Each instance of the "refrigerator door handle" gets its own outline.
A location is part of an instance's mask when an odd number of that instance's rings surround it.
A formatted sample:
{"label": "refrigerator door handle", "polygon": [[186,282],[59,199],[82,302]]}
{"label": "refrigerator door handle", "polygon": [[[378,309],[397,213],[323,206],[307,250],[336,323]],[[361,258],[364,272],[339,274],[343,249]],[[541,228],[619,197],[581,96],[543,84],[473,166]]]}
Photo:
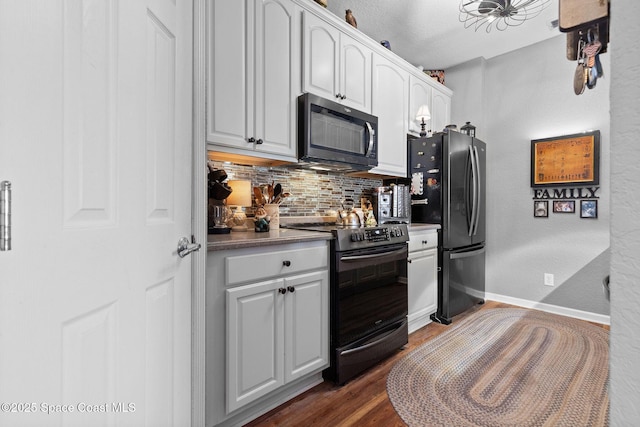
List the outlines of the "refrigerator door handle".
{"label": "refrigerator door handle", "polygon": [[477,177],[477,164],[476,154],[473,146],[469,146],[469,154],[471,162],[472,194],[472,205],[471,216],[468,234],[469,237],[473,236],[475,233],[477,221],[477,216],[478,212],[477,205],[478,198]]}
{"label": "refrigerator door handle", "polygon": [[472,236],[473,226],[473,204],[474,206],[473,193],[470,187],[473,187],[473,159],[472,146],[469,146],[468,149],[469,159],[466,165],[465,175],[464,180],[464,192],[466,223],[468,228],[467,233],[470,238]]}
{"label": "refrigerator door handle", "polygon": [[478,230],[479,223],[481,214],[480,215],[482,196],[482,183],[480,178],[481,176],[481,172],[480,168],[481,166],[479,156],[478,149],[474,144],[473,149],[475,154],[476,174],[475,178],[477,190],[477,196],[475,206],[475,223],[474,230],[473,234],[476,235]]}

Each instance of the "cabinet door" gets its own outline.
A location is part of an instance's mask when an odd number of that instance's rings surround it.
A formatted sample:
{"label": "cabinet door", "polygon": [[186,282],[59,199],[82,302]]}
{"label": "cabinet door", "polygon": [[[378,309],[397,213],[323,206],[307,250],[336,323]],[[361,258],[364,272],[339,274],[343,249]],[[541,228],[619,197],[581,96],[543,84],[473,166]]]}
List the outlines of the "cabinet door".
{"label": "cabinet door", "polygon": [[226,381],[227,387],[226,401],[227,414],[284,385],[284,376],[282,352],[284,344],[284,304],[286,295],[280,292],[284,284],[282,278],[229,289],[226,290],[227,324],[226,354],[227,360],[227,374]]}
{"label": "cabinet door", "polygon": [[431,113],[431,128],[432,132],[440,132],[444,129],[446,125],[450,124],[450,119],[451,97],[444,93],[434,89],[432,94]]}
{"label": "cabinet door", "polygon": [[304,38],[304,71],[303,90],[331,100],[338,101],[337,97],[339,93],[339,64],[340,32],[311,13],[305,12],[303,16]]}
{"label": "cabinet door", "polygon": [[373,63],[372,113],[378,117],[378,166],[370,171],[374,173],[395,176],[406,177],[407,171],[407,124],[408,110],[409,74],[385,58],[374,53]]}
{"label": "cabinet door", "polygon": [[372,51],[346,34],[341,34],[340,65],[340,94],[345,97],[341,102],[351,107],[367,113],[371,113],[371,65]]}
{"label": "cabinet door", "polygon": [[252,27],[248,22],[249,8],[253,8],[253,2],[233,0],[217,0],[210,2],[207,29],[208,33],[207,64],[209,69],[207,91],[207,140],[221,145],[243,147],[247,147],[246,136],[248,121],[247,111],[248,87],[246,83],[250,80],[246,70],[251,70],[246,61],[253,52],[249,44],[250,36],[247,31]]}
{"label": "cabinet door", "polygon": [[437,275],[437,249],[430,249],[423,251],[415,252],[409,254],[408,272],[408,313],[409,331],[410,333],[416,330],[430,322],[429,316],[437,311],[437,286],[438,282]]}
{"label": "cabinet door", "polygon": [[[417,112],[422,105],[428,105],[430,112],[432,108],[432,87],[424,81],[414,75],[410,75],[410,103],[408,119],[408,128],[411,133],[419,135],[421,128],[420,124],[415,120]],[[432,120],[428,120],[424,129],[428,132],[431,128],[431,124]]]}
{"label": "cabinet door", "polygon": [[249,113],[254,119],[253,138],[263,143],[254,145],[256,151],[296,157],[296,99],[300,91],[300,47],[301,33],[297,8],[290,0],[258,0],[255,12],[255,53],[254,57],[255,71],[255,101],[249,106],[254,110]]}
{"label": "cabinet door", "polygon": [[285,285],[288,290],[285,301],[286,306],[285,311],[285,382],[291,381],[311,372],[328,366],[329,362],[329,293],[328,272],[324,270],[285,279]]}

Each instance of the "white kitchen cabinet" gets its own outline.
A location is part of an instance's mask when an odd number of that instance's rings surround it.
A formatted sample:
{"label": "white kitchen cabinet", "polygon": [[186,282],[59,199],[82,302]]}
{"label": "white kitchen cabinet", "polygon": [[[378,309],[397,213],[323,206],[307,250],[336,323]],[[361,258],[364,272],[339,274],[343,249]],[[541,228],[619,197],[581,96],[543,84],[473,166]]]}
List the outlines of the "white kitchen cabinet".
{"label": "white kitchen cabinet", "polygon": [[447,125],[450,124],[451,104],[451,95],[443,89],[434,88],[432,92],[431,109],[431,128],[432,132],[442,132]]}
{"label": "white kitchen cabinet", "polygon": [[437,232],[433,230],[415,232],[410,230],[408,269],[408,312],[409,334],[431,322],[430,315],[437,311],[438,272]]}
{"label": "white kitchen cabinet", "polygon": [[[422,105],[428,105],[430,112],[432,108],[432,86],[427,83],[424,78],[420,78],[414,75],[410,75],[410,89],[409,100],[410,102],[408,118],[408,129],[411,134],[419,135],[421,128],[420,124],[415,120],[417,112]],[[428,132],[431,128],[431,119],[426,122],[425,130]]]}
{"label": "white kitchen cabinet", "polygon": [[423,105],[428,105],[431,116],[430,120],[426,121],[425,129],[427,133],[442,132],[446,125],[450,124],[451,95],[451,91],[445,87],[438,83],[434,82],[432,78],[421,73],[420,77],[412,74],[410,81],[410,103],[408,121],[408,127],[411,134],[418,136],[421,130],[420,124],[415,119],[418,109]]}
{"label": "white kitchen cabinet", "polygon": [[305,274],[227,289],[227,411],[231,412],[261,397],[298,378],[328,365],[328,271],[318,271]]}
{"label": "white kitchen cabinet", "polygon": [[303,64],[304,71],[303,90],[343,104],[367,113],[371,113],[371,65],[372,51],[363,44],[311,13],[305,12],[303,16],[304,37]]}
{"label": "white kitchen cabinet", "polygon": [[409,73],[381,55],[373,54],[372,114],[378,117],[378,166],[370,171],[371,173],[402,177],[407,177],[407,143],[409,96]]}
{"label": "white kitchen cabinet", "polygon": [[329,364],[329,243],[325,240],[207,252],[206,326],[206,425],[231,425],[242,424],[322,381],[321,373]]}
{"label": "white kitchen cabinet", "polygon": [[216,0],[209,2],[208,16],[207,77],[207,141],[209,150],[285,160],[296,159],[296,99],[300,92],[300,45],[301,41],[300,10],[292,0]]}
{"label": "white kitchen cabinet", "polygon": [[284,384],[284,367],[282,360],[284,333],[284,296],[278,291],[284,287],[283,280],[272,280],[226,290],[227,292],[227,412],[231,412],[246,404],[275,390]]}

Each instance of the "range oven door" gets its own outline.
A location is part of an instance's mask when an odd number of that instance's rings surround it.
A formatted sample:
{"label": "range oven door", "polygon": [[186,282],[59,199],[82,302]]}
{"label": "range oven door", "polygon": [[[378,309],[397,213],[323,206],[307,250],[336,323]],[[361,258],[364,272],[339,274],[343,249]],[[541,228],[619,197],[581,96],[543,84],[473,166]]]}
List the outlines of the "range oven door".
{"label": "range oven door", "polygon": [[408,330],[406,317],[408,311],[407,278],[407,265],[408,251],[406,243],[393,245],[335,253],[335,275],[332,285],[332,366],[325,374],[325,378],[333,379],[337,384],[342,384],[385,358],[408,342]]}

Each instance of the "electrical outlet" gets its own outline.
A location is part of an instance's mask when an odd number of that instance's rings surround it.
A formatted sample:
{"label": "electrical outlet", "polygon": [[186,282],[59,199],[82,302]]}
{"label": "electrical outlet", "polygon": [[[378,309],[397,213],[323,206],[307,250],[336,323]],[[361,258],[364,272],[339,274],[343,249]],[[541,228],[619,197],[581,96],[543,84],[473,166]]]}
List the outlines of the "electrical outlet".
{"label": "electrical outlet", "polygon": [[547,286],[554,286],[554,275],[549,273],[544,273],[544,285]]}

